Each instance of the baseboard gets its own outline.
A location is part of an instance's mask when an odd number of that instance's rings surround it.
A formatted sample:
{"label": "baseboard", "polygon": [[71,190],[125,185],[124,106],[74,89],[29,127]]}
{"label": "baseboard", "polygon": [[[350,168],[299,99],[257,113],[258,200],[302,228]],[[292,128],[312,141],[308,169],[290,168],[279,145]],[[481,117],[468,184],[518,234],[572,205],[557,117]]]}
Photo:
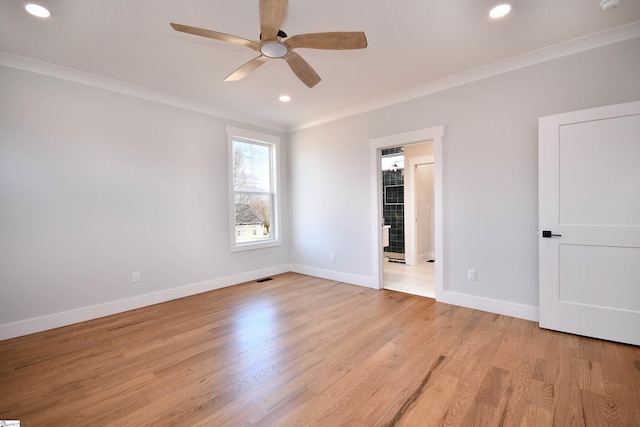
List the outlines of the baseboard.
{"label": "baseboard", "polygon": [[422,263],[427,261],[435,259],[434,252],[432,251],[424,253],[423,253],[418,256],[418,263]]}
{"label": "baseboard", "polygon": [[[298,273],[370,288],[377,289],[374,278],[370,277],[299,265],[282,265],[243,273],[138,296],[87,307],[6,324],[0,325],[0,340],[4,340],[99,318],[172,300],[255,280],[264,277],[292,271]],[[524,305],[446,291],[438,297],[438,301],[451,304],[537,322],[539,318],[538,307]]]}
{"label": "baseboard", "polygon": [[289,265],[277,266],[192,284],[97,305],[77,309],[6,324],[0,325],[0,340],[3,340],[61,327],[156,304],[234,285],[273,275],[284,273],[292,270]]}
{"label": "baseboard", "polygon": [[[444,295],[438,295],[437,301],[479,310],[537,322],[539,318],[538,307],[530,306],[514,303],[452,292],[444,292]],[[291,271],[316,277],[377,289],[373,278],[311,267],[298,265],[291,265]]]}
{"label": "baseboard", "polygon": [[437,301],[488,312],[538,322],[539,318],[539,311],[538,307],[525,305],[464,294],[452,292],[446,291],[438,296]]}
{"label": "baseboard", "polygon": [[303,274],[326,279],[333,280],[355,285],[376,289],[378,289],[373,278],[371,277],[357,275],[312,267],[297,265],[290,265],[291,271],[296,273]]}

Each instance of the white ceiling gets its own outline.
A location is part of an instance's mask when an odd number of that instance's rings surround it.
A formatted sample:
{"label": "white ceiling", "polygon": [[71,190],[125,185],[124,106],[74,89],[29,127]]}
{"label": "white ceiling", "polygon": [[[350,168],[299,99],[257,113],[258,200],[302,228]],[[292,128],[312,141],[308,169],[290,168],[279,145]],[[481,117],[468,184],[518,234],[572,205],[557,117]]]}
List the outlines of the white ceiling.
{"label": "white ceiling", "polygon": [[[82,71],[181,98],[217,111],[227,111],[246,120],[283,130],[292,129],[347,109],[512,57],[605,30],[640,21],[640,0],[622,0],[617,8],[605,12],[598,5],[598,0],[511,0],[512,14],[498,20],[488,19],[488,10],[499,0],[291,0],[282,29],[290,36],[305,33],[331,31],[364,31],[369,42],[365,50],[343,51],[297,50],[314,68],[323,80],[310,90],[298,80],[283,60],[272,60],[241,81],[223,82],[226,76],[256,55],[245,47],[176,32],[168,24],[172,22],[210,29],[254,40],[259,38],[258,0],[40,0],[54,15],[47,20],[32,17],[23,10],[25,1],[3,0],[0,4],[0,51]],[[289,94],[293,99],[288,105],[277,101],[280,94]]]}

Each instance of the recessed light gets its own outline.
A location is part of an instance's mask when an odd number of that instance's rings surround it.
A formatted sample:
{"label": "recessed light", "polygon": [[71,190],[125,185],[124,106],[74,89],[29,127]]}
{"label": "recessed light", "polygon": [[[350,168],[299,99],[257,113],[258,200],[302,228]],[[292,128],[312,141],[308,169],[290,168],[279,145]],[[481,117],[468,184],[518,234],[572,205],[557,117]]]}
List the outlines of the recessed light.
{"label": "recessed light", "polygon": [[285,102],[285,103],[290,101],[291,99],[291,97],[287,95],[283,95],[279,97],[279,99],[281,102]]}
{"label": "recessed light", "polygon": [[512,7],[508,4],[501,4],[491,9],[490,13],[489,14],[490,17],[495,19],[500,18],[506,15],[510,12],[511,8]]}
{"label": "recessed light", "polygon": [[42,6],[37,4],[30,3],[25,6],[26,11],[31,14],[38,17],[45,18],[49,17],[51,16],[51,12],[49,10]]}

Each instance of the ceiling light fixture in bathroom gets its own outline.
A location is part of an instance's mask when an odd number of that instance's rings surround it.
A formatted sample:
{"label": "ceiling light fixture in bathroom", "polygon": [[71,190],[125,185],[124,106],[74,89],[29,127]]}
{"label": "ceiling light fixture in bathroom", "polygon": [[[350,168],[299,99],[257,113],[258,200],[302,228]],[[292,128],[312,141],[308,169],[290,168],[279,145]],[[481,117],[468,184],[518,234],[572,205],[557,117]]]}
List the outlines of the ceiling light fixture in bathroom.
{"label": "ceiling light fixture in bathroom", "polygon": [[395,171],[399,169],[404,169],[404,155],[401,153],[395,153],[397,154],[386,155],[381,157],[381,169],[384,171]]}

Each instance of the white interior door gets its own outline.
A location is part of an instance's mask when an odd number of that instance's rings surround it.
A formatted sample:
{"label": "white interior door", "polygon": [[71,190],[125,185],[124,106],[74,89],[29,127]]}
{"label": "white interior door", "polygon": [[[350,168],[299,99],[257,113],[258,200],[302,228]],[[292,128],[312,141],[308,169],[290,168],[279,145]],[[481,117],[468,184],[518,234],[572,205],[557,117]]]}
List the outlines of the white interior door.
{"label": "white interior door", "polygon": [[541,327],[603,339],[640,345],[640,102],[629,103],[544,117],[539,119],[539,227],[540,231],[539,254],[539,306]]}

